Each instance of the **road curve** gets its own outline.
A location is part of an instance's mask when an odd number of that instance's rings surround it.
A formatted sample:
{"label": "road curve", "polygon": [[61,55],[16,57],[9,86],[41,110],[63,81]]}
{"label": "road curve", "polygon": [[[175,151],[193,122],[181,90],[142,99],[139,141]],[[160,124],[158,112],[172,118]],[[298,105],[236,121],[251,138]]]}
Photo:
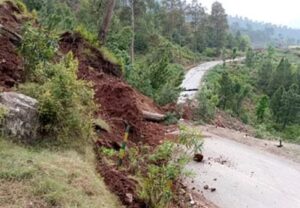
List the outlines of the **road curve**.
{"label": "road curve", "polygon": [[[192,181],[188,181],[187,184],[191,188],[202,191],[205,198],[206,198],[221,208],[300,208],[300,164],[296,163],[284,158],[235,141],[204,132],[209,137],[205,138],[204,149],[205,161],[201,163],[192,162],[186,167],[195,173],[195,177]],[[210,188],[216,188],[216,192],[211,192]],[[209,189],[205,190],[204,186],[209,186]]]}
{"label": "road curve", "polygon": [[[193,89],[199,89],[201,86],[201,82],[203,78],[203,77],[207,71],[214,68],[214,67],[223,63],[223,61],[210,61],[212,62],[208,62],[198,65],[198,66],[191,69],[186,73],[185,78],[182,84],[181,83],[181,88],[185,90],[180,94],[178,101],[179,104],[184,103],[188,100],[192,99],[196,96],[197,92],[197,91]],[[235,61],[240,61],[244,59],[244,57],[239,58],[235,59]],[[229,62],[233,60],[228,60],[225,62]],[[188,91],[191,90],[193,91]]]}

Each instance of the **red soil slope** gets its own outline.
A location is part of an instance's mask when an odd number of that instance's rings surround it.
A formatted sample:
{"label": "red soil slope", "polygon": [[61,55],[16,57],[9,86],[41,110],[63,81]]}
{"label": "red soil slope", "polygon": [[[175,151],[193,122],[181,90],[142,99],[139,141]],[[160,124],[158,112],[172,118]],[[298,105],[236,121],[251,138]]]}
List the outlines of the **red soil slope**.
{"label": "red soil slope", "polygon": [[[18,55],[16,47],[9,38],[3,35],[0,35],[0,86],[7,89],[12,87],[23,80],[23,65],[22,58]],[[19,32],[21,25],[23,21],[22,12],[15,5],[10,2],[5,3],[0,5],[0,24],[14,32]]]}

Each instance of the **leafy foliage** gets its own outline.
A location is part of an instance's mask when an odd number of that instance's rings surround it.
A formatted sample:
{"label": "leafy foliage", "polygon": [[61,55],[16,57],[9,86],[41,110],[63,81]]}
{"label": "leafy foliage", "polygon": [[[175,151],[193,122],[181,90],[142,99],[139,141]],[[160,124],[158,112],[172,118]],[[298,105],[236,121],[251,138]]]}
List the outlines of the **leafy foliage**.
{"label": "leafy foliage", "polygon": [[159,146],[149,157],[149,162],[150,162],[146,176],[143,179],[140,195],[145,201],[149,207],[160,208],[167,207],[170,203],[173,197],[173,189],[176,182],[180,177],[188,175],[188,173],[184,171],[184,168],[189,161],[190,157],[189,150],[193,150],[193,153],[197,153],[201,152],[202,144],[201,138],[202,138],[200,133],[185,126],[181,126],[181,131],[179,143],[185,148],[183,148],[179,145],[170,142],[166,142]]}
{"label": "leafy foliage", "polygon": [[41,62],[45,63],[46,62],[51,60],[54,56],[57,51],[57,38],[50,33],[47,32],[41,28],[31,27],[33,26],[27,25],[23,28],[22,33],[22,43],[19,49],[24,59],[27,78],[30,79],[34,76],[34,73],[38,64]]}
{"label": "leafy foliage", "polygon": [[180,65],[170,64],[171,54],[170,55],[169,45],[163,45],[150,56],[146,62],[149,63],[149,69],[141,71],[142,70],[138,68],[134,69],[130,72],[129,78],[129,82],[145,94],[154,98],[155,101],[162,105],[164,105],[175,101],[179,95],[180,91],[179,87],[184,77],[183,69]]}
{"label": "leafy foliage", "polygon": [[[41,85],[30,85],[26,87],[26,85],[21,88],[24,92],[38,99],[39,103],[39,115],[42,126],[42,131],[48,134],[62,142],[67,141],[74,138],[76,141],[85,140],[92,136],[92,116],[94,108],[93,97],[93,92],[88,84],[84,81],[77,79],[77,71],[78,63],[73,58],[72,54],[69,54],[56,64],[44,63],[38,65],[35,74],[36,74]],[[29,93],[35,91],[34,95]],[[31,90],[33,86],[35,90]]]}
{"label": "leafy foliage", "polygon": [[[299,131],[294,131],[295,126],[299,123],[300,113],[299,98],[300,94],[298,84],[299,68],[297,67],[286,58],[281,56],[282,52],[270,47],[267,51],[262,53],[254,53],[248,49],[247,57],[244,64],[229,64],[224,67],[217,67],[206,76],[206,82],[200,95],[199,104],[207,102],[215,96],[218,96],[218,103],[216,106],[223,110],[228,111],[234,116],[238,117],[245,123],[254,125],[257,130],[257,136],[262,136],[272,137],[269,135],[281,135],[282,137],[291,139],[295,141],[297,140]],[[206,113],[210,112],[208,105],[201,105],[203,106],[201,117],[203,121],[208,117]],[[209,106],[214,106],[212,102]],[[294,134],[294,139],[290,137]],[[288,58],[291,55],[287,54]]]}

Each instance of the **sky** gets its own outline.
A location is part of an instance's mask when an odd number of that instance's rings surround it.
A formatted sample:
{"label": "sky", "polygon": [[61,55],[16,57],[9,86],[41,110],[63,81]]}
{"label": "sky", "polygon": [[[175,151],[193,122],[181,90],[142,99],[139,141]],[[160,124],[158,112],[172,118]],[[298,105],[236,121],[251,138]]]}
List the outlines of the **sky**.
{"label": "sky", "polygon": [[[280,25],[285,25],[294,28],[300,29],[300,0],[217,0],[222,4],[225,9],[227,14],[235,16],[236,15],[247,17],[254,20],[257,20]],[[210,11],[210,7],[215,0],[197,0]]]}

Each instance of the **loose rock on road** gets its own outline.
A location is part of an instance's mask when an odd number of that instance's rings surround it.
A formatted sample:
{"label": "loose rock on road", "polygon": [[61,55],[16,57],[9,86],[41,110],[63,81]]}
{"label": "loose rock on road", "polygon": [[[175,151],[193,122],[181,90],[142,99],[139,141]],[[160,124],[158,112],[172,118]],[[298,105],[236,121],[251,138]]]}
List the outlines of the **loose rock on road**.
{"label": "loose rock on road", "polygon": [[[205,139],[203,152],[205,159],[203,163],[199,163],[193,162],[188,165],[187,169],[192,171],[196,174],[192,184],[189,180],[188,186],[197,190],[201,190],[206,198],[221,208],[296,208],[300,207],[300,164],[289,160],[280,156],[259,150],[255,146],[251,146],[234,141],[230,139],[205,132],[209,137]],[[216,188],[216,191],[211,192],[210,188]],[[208,187],[206,191],[203,187]]]}

